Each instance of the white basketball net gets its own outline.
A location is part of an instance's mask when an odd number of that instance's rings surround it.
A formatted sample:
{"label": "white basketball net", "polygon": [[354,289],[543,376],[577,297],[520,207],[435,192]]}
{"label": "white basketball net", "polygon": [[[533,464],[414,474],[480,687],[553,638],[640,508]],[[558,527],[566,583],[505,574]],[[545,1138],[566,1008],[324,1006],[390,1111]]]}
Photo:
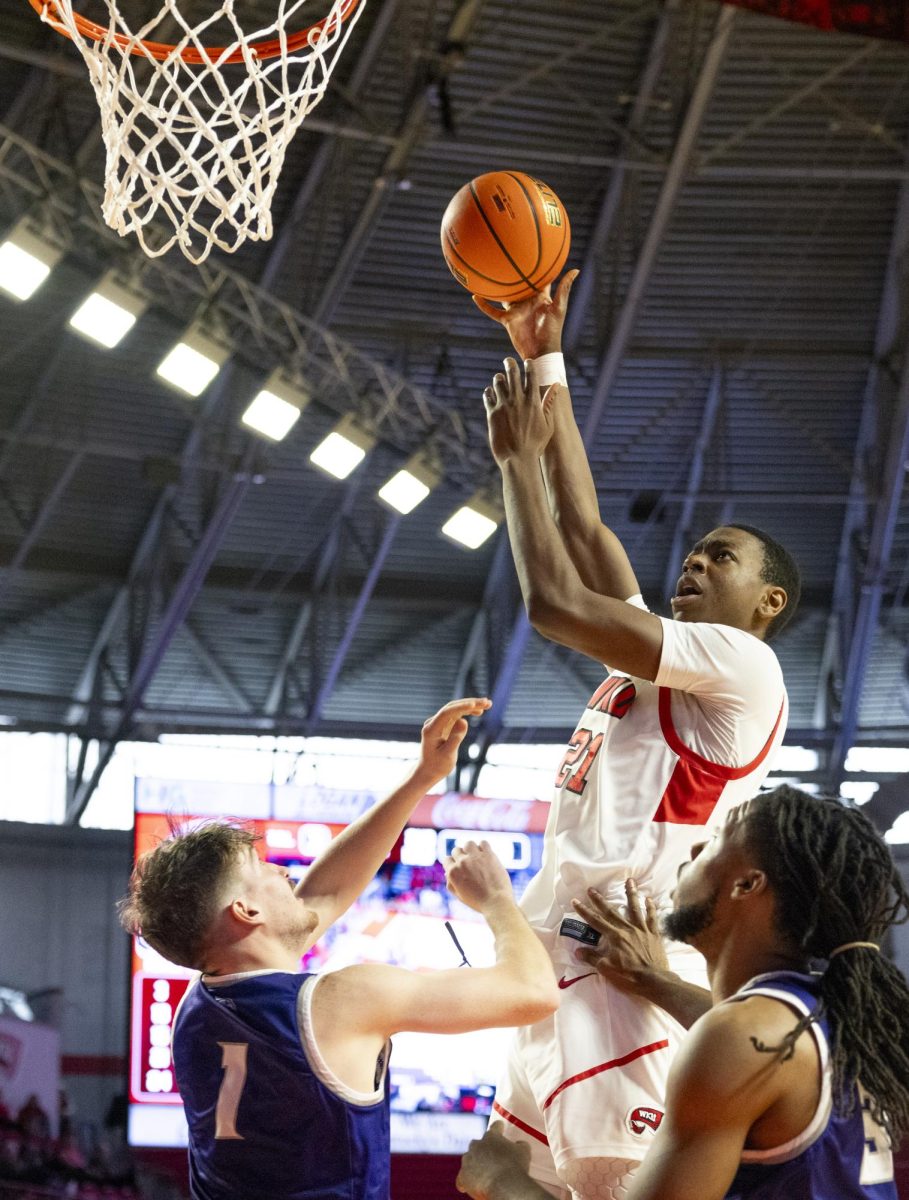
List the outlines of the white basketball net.
{"label": "white basketball net", "polygon": [[[275,0],[278,14],[272,24],[244,33],[234,14],[234,0],[212,0],[213,10],[201,23],[190,27],[174,0],[165,0],[155,16],[133,32],[117,9],[117,0],[105,0],[111,19],[107,38],[97,43],[83,36],[75,24],[72,0],[58,0],[49,15],[65,27],[86,61],[99,106],[106,157],[103,219],[122,236],[134,232],[148,256],[160,256],[176,244],[193,263],[202,263],[214,246],[233,253],[246,239],[266,240],[272,236],[271,204],[288,145],[303,119],[321,100],[339,56],[364,5],[362,1],[344,22],[340,16],[350,0],[333,0],[330,12],[303,17],[306,0]],[[174,49],[164,61],[129,54],[130,49],[152,40],[174,43]],[[287,50],[287,36],[327,15],[327,20],[300,50]],[[280,54],[261,61],[250,45],[267,39],[280,39]],[[216,32],[224,52],[213,62],[204,49],[206,31]],[[181,50],[200,50],[204,63],[184,63]],[[223,60],[239,50],[244,61],[230,65]],[[116,34],[128,39],[122,47],[113,39]]]}

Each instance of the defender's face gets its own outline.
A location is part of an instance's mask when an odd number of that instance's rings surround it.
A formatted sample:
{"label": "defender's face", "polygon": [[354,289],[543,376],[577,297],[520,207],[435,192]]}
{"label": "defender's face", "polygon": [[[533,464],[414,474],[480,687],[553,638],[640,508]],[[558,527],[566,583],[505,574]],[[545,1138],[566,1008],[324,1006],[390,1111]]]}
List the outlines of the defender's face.
{"label": "defender's face", "polygon": [[306,907],[295,895],[295,885],[285,867],[262,860],[251,848],[243,867],[244,882],[254,903],[264,917],[266,931],[295,946],[299,943],[301,954],[318,923],[317,914]]}
{"label": "defender's face", "polygon": [[749,532],[729,527],[719,527],[702,538],[686,556],[671,605],[674,619],[688,621],[706,621],[752,630],[756,608],[769,585],[761,578],[764,562],[763,544]]}
{"label": "defender's face", "polygon": [[745,864],[742,833],[748,807],[747,803],[731,811],[724,825],[717,829],[711,840],[693,845],[688,861],[680,865],[676,885],[671,894],[673,909],[665,918],[665,933],[675,939],[702,947],[704,939],[715,927],[724,927],[730,918],[734,919],[727,902],[735,879]]}

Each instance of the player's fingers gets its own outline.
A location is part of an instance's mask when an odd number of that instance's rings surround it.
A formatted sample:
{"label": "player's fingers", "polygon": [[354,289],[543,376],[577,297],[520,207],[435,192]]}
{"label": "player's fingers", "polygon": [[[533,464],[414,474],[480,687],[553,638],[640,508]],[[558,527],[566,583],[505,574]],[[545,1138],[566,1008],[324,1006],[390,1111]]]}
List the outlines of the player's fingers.
{"label": "player's fingers", "polygon": [[559,282],[556,289],[554,300],[554,305],[561,315],[565,311],[572,286],[579,274],[579,270],[575,269],[566,273]]}
{"label": "player's fingers", "polygon": [[494,390],[491,386],[484,389],[483,396],[484,406],[488,414],[494,411],[497,405],[497,398]]}
{"label": "player's fingers", "polygon": [[655,902],[652,897],[648,896],[645,901],[645,909],[646,925],[649,932],[656,934],[660,933],[658,910]]}
{"label": "player's fingers", "polygon": [[579,900],[573,900],[572,905],[577,914],[590,926],[603,932],[615,932],[618,925],[618,921],[612,921],[597,910]]}
{"label": "player's fingers", "polygon": [[625,880],[625,888],[626,902],[629,915],[633,923],[643,928],[645,923],[639,894],[638,894],[636,882],[631,877]]}
{"label": "player's fingers", "polygon": [[592,888],[588,890],[586,900],[577,900],[573,902],[576,908],[581,904],[592,920],[588,921],[596,927],[604,926],[611,929],[624,929],[628,928],[628,922],[620,912],[606,901],[599,892]]}
{"label": "player's fingers", "polygon": [[[536,365],[533,359],[528,358],[524,360],[524,366],[526,394],[530,397],[537,397],[539,394],[539,387],[537,379],[537,372]],[[545,406],[545,396],[543,402]]]}
{"label": "player's fingers", "polygon": [[456,719],[448,730],[443,735],[440,740],[440,747],[445,748],[459,745],[466,735],[469,728],[468,722],[462,717]]}
{"label": "player's fingers", "polygon": [[506,377],[501,373],[497,373],[493,379],[492,386],[496,401],[496,405],[508,405],[511,399],[511,394]]}
{"label": "player's fingers", "polygon": [[423,733],[431,738],[436,737],[443,741],[447,739],[456,721],[469,715],[480,715],[490,707],[492,702],[487,698],[480,698],[475,697],[452,700],[424,723],[423,728]]}
{"label": "player's fingers", "polygon": [[502,308],[489,301],[475,294],[471,298],[478,309],[491,319],[501,324],[507,312],[507,308]]}
{"label": "player's fingers", "polygon": [[491,706],[492,702],[488,697],[464,697],[451,700],[442,707],[437,715],[453,712],[459,715],[473,714],[484,711]]}
{"label": "player's fingers", "polygon": [[505,373],[509,389],[512,396],[516,396],[520,394],[521,390],[521,380],[520,371],[516,362],[513,358],[509,357],[504,360]]}

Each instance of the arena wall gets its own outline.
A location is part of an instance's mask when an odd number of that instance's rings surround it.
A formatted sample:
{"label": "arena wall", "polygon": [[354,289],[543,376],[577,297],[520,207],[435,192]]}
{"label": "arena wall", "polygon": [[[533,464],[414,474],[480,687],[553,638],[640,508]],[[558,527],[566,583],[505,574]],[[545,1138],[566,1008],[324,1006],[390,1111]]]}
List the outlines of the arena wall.
{"label": "arena wall", "polygon": [[102,1121],[112,1098],[124,1091],[127,1039],[127,980],[129,940],[116,923],[114,903],[125,892],[131,862],[132,834],[125,832],[2,822],[0,838],[0,983],[34,994],[36,1014],[60,1028],[63,1082],[78,1119]]}

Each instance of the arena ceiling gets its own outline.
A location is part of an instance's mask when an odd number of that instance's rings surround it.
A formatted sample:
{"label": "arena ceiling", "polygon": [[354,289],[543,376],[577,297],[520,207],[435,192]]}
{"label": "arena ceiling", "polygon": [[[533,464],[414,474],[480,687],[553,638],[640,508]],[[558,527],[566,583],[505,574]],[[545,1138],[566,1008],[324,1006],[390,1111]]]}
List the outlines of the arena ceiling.
{"label": "arena ceiling", "polygon": [[[103,158],[97,109],[81,58],[21,0],[0,0],[0,225],[39,221],[66,251],[46,285],[28,302],[0,301],[0,709],[10,727],[66,730],[103,744],[175,730],[412,737],[423,718],[454,693],[489,692],[498,702],[478,741],[562,740],[599,677],[598,666],[546,643],[526,628],[503,531],[474,553],[456,547],[438,531],[456,505],[495,482],[484,437],[480,393],[508,347],[450,277],[438,249],[438,221],[451,194],[473,175],[507,166],[533,172],[557,190],[573,219],[572,265],[581,266],[566,342],[575,405],[588,438],[604,516],[627,544],[649,603],[662,612],[685,544],[700,531],[730,519],[764,526],[798,555],[806,587],[801,613],[777,643],[792,699],[790,742],[819,747],[825,782],[838,783],[849,744],[905,742],[909,619],[909,504],[903,486],[909,424],[905,295],[909,228],[909,47],[810,29],[699,0],[369,0],[325,99],[292,142],[274,202],[275,238],[193,267],[176,250],[155,261],[104,228],[98,215]],[[95,280],[112,268],[142,290],[151,305],[119,348],[104,352],[67,329],[67,320]],[[313,400],[285,442],[273,446],[244,432],[237,419],[260,381],[292,353]],[[231,348],[229,365],[197,401],[179,397],[153,371],[179,333],[203,315]],[[341,484],[310,466],[308,453],[340,416],[356,412],[379,436],[364,465]],[[395,519],[375,499],[376,488],[417,448],[431,445],[444,473],[439,487],[409,516]],[[98,772],[76,777],[71,813],[85,806]]]}

